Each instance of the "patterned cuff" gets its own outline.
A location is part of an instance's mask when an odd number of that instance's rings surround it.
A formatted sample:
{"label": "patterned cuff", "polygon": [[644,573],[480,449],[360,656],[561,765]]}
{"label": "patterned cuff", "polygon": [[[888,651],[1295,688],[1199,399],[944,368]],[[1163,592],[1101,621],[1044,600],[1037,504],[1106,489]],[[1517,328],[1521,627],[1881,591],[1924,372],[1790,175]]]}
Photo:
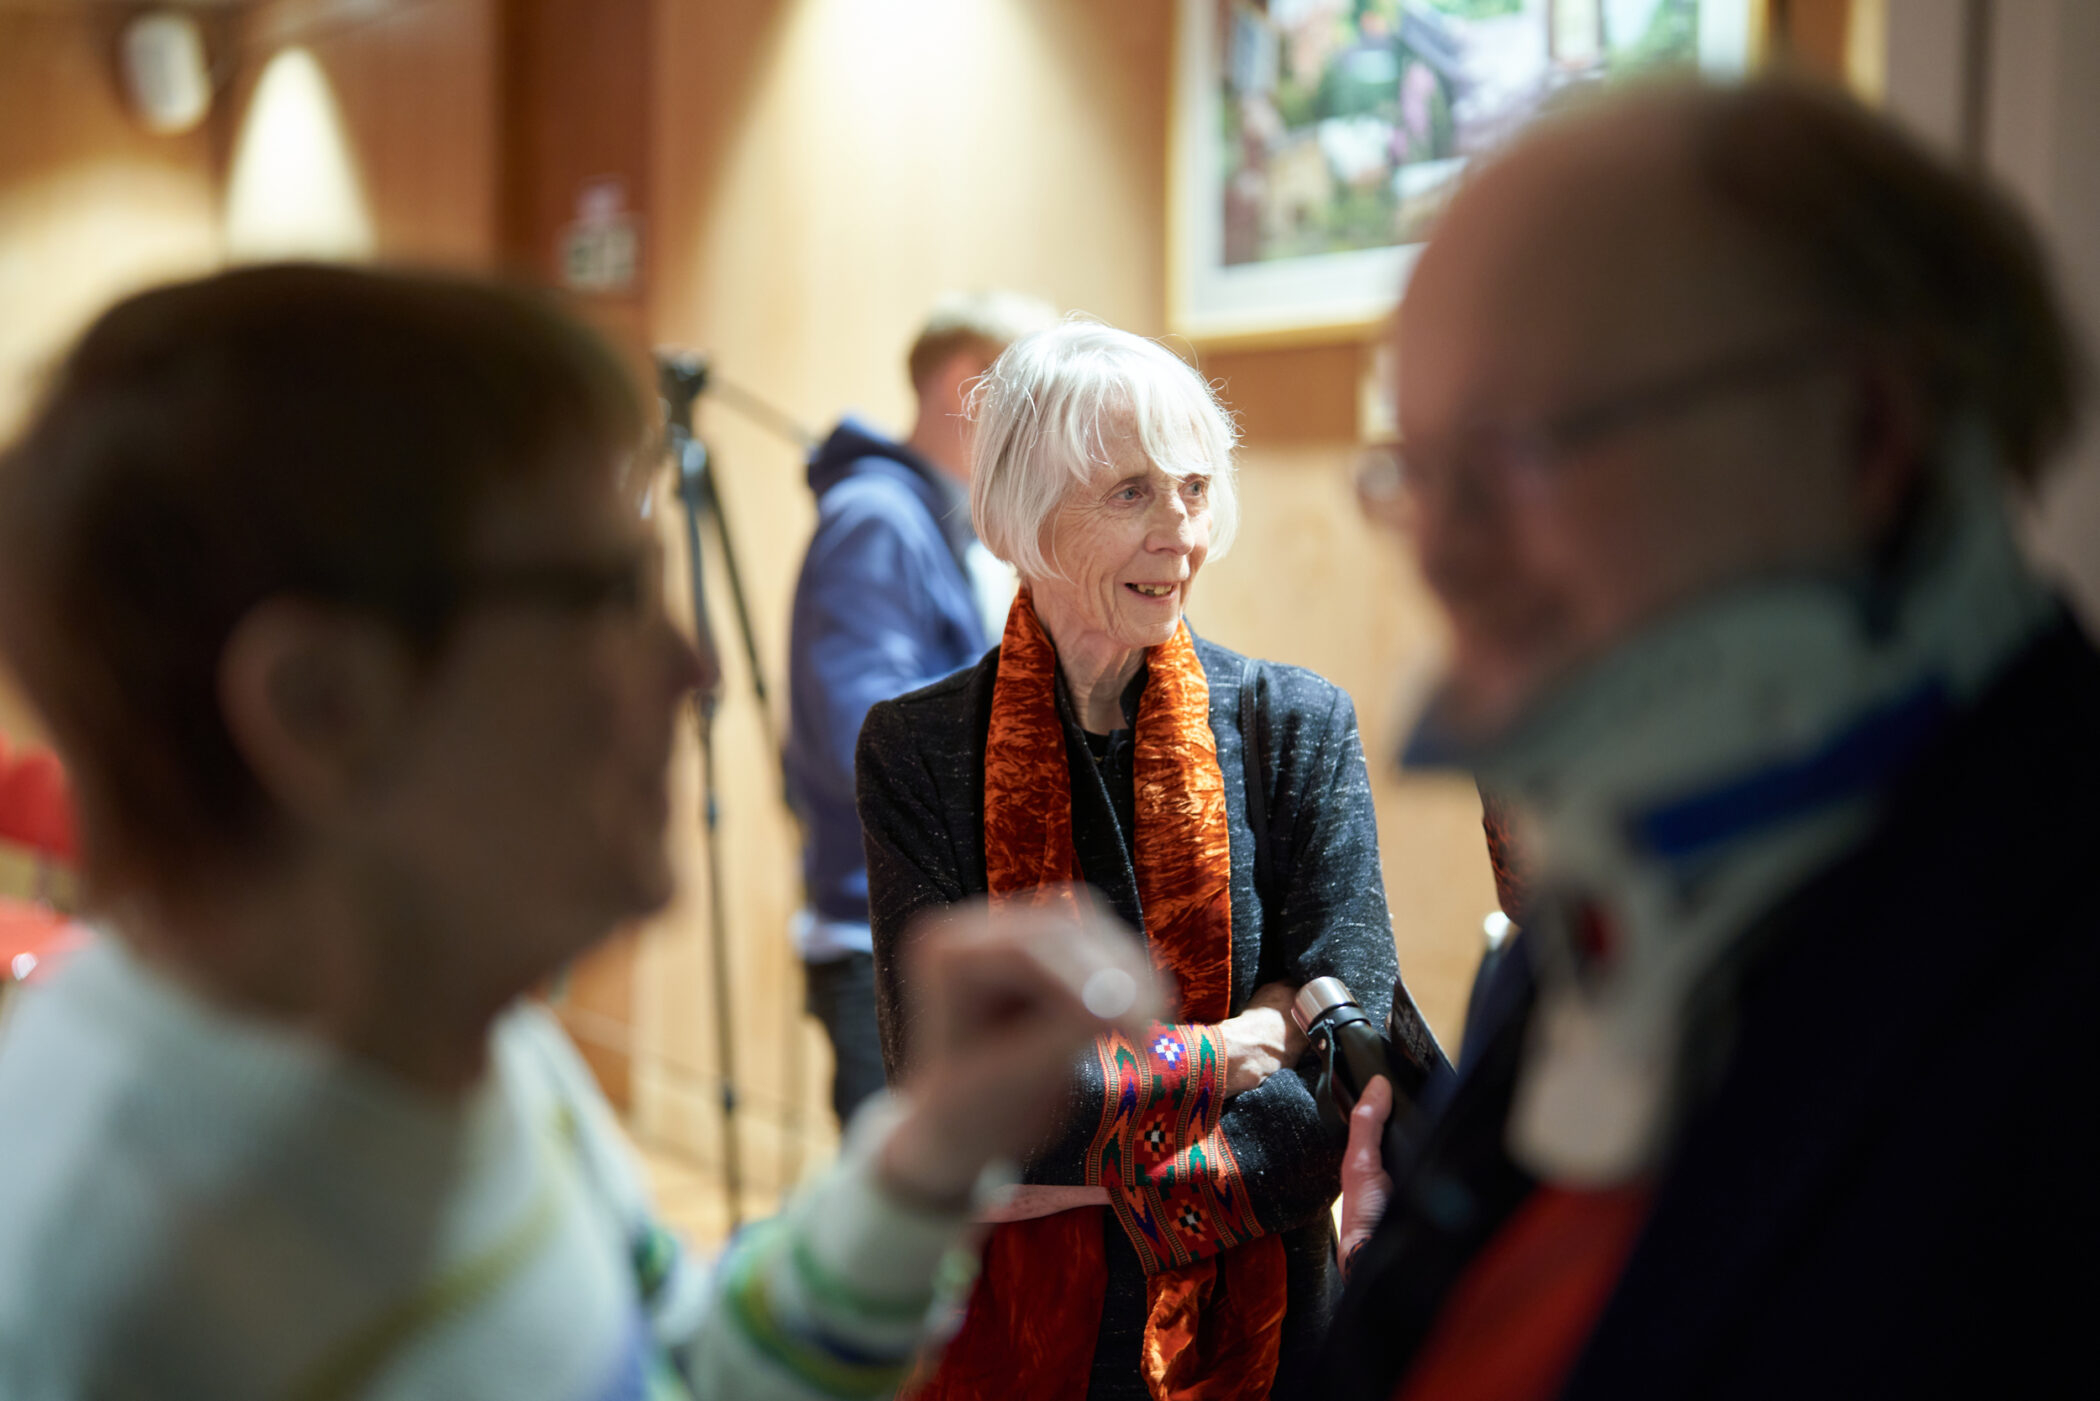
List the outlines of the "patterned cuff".
{"label": "patterned cuff", "polygon": [[1107,1187],[1113,1208],[1148,1274],[1215,1255],[1261,1233],[1239,1168],[1219,1123],[1226,1073],[1225,1043],[1215,1026],[1154,1024],[1137,1043],[1116,1032],[1098,1039],[1095,1047],[1106,1089],[1101,1117],[1086,1159],[1087,1183]]}

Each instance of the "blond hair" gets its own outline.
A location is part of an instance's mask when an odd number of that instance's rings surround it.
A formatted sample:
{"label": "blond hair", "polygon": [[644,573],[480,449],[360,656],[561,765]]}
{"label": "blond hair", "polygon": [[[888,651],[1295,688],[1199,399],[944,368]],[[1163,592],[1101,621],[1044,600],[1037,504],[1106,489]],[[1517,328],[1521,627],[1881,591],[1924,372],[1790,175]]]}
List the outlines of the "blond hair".
{"label": "blond hair", "polygon": [[1056,312],[1046,301],[1009,291],[983,290],[948,294],[937,301],[915,339],[906,361],[914,390],[922,390],[940,368],[958,353],[976,352],[987,362],[996,359],[1013,342],[1056,323]]}

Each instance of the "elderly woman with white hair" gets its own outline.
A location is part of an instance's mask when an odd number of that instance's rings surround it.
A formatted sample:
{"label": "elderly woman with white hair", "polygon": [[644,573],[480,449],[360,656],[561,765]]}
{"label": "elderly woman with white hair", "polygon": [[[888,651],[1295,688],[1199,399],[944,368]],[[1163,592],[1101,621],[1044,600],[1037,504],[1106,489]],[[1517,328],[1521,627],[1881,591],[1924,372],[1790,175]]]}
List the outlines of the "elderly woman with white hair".
{"label": "elderly woman with white hair", "polygon": [[917,913],[986,894],[997,904],[1100,900],[1143,936],[1153,961],[1179,984],[1179,1011],[1138,1038],[1106,1037],[1076,1066],[1069,1129],[1023,1164],[1023,1185],[997,1214],[971,1311],[919,1397],[1062,1401],[1066,1398],[1258,1398],[1285,1394],[1325,1324],[1334,1264],[1330,1218],[1344,1136],[1314,1102],[1315,1067],[1286,1011],[1300,985],[1339,976],[1376,1021],[1398,996],[1401,1039],[1424,1077],[1443,1059],[1398,979],[1365,765],[1349,698],[1304,669],[1254,662],[1194,636],[1183,616],[1195,576],[1230,544],[1237,521],[1231,423],[1200,376],[1161,345],[1096,323],[1070,322],[1014,343],[977,389],[972,510],[979,536],[1022,577],[1001,645],[974,667],[871,710],[859,740],[858,770],[885,1058],[894,1079],[913,1059],[914,1007],[899,944]]}

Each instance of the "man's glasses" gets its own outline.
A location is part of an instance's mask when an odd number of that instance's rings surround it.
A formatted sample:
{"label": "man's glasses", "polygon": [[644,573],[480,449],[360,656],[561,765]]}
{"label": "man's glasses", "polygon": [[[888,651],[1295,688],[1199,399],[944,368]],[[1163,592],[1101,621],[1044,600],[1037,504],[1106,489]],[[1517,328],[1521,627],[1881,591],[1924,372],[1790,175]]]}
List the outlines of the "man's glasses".
{"label": "man's glasses", "polygon": [[1724,396],[1759,390],[1823,368],[1854,351],[1848,342],[1821,328],[1714,358],[1543,418],[1525,422],[1478,421],[1463,428],[1446,451],[1430,452],[1400,447],[1370,455],[1358,469],[1359,499],[1367,513],[1381,518],[1404,507],[1408,498],[1448,486],[1461,475],[1495,487],[1533,493],[1550,485],[1565,458],[1636,428],[1680,414]]}
{"label": "man's glasses", "polygon": [[523,608],[582,617],[594,615],[637,624],[659,617],[662,610],[662,566],[659,551],[646,549],[589,560],[553,560],[473,564],[437,575],[419,573],[380,577],[309,579],[291,592],[375,611],[425,633],[438,630],[468,611],[487,608]]}
{"label": "man's glasses", "polygon": [[653,614],[661,605],[661,559],[654,550],[598,561],[554,561],[487,564],[472,567],[451,582],[449,589],[452,607],[516,606],[582,614],[601,613],[636,619]]}

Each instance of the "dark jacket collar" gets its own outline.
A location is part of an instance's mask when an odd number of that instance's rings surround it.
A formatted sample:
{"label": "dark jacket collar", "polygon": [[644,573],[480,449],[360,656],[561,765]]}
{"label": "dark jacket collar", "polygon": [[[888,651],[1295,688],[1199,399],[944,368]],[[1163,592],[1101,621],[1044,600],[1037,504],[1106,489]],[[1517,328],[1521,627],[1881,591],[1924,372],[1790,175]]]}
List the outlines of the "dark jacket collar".
{"label": "dark jacket collar", "polygon": [[[2091,831],[2076,820],[2100,789],[2100,750],[2089,729],[2100,708],[2100,658],[2067,618],[2042,638],[1893,785],[1876,832],[1755,925],[1703,986],[1691,1062],[1696,1088],[1630,1263],[1562,1395],[1573,1400],[1683,1394],[1705,1379],[1747,1309],[1770,1302],[1786,1262],[1827,1244],[1870,1142],[1883,1159],[1923,1163],[1952,1135],[1975,1130],[1959,1104],[1913,1145],[1883,1112],[1891,1096],[1916,1095],[1922,1077],[1964,1043],[1971,1008],[1991,998],[2017,1007],[2016,980],[2039,968],[2069,966],[2100,924],[2089,877]],[[1449,1100],[1410,1147],[1386,1221],[1357,1264],[1325,1367],[1337,1396],[1389,1396],[1452,1285],[1534,1184],[1503,1153],[1502,1136],[1533,995],[1520,945],[1495,973]]]}
{"label": "dark jacket collar", "polygon": [[[1983,700],[1888,794],[1881,826],[1868,841],[1757,923],[1703,988],[1692,1064],[1706,1091],[1688,1116],[1642,1237],[1565,1396],[1579,1398],[1669,1393],[1690,1377],[1708,1345],[1756,1295],[1780,1260],[1832,1225],[1825,1208],[1849,1186],[1848,1165],[1884,1124],[1883,1105],[1896,1087],[1912,1084],[1961,1041],[1969,1010],[2027,967],[2045,966],[2094,934],[2091,895],[2064,888],[2090,855],[2089,838],[2050,813],[2046,793],[2089,795],[2100,780],[2100,751],[2088,729],[2100,708],[2100,658],[2066,618],[2021,656]],[[1947,1134],[1974,1131],[1969,1106],[1947,1105]]]}

